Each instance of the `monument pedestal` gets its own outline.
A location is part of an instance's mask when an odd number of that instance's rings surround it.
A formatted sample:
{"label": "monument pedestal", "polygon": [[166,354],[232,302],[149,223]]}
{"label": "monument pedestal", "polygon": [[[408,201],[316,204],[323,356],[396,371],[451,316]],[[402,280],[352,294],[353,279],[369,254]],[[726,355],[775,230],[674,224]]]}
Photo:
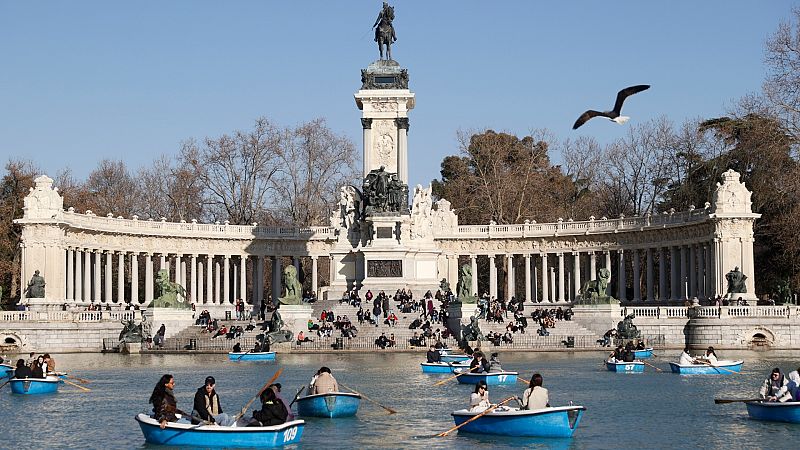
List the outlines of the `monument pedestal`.
{"label": "monument pedestal", "polygon": [[278,310],[285,325],[284,324],[285,329],[291,330],[295,334],[295,338],[300,331],[308,332],[308,321],[312,315],[312,307],[308,305],[303,304],[299,305],[281,305]]}
{"label": "monument pedestal", "polygon": [[447,325],[449,329],[455,333],[457,338],[460,338],[460,330],[463,325],[469,324],[470,320],[470,317],[477,315],[478,305],[458,302],[453,302],[448,307],[448,321]]}
{"label": "monument pedestal", "polygon": [[149,323],[151,328],[149,332],[153,335],[157,332],[161,325],[164,323],[166,332],[164,337],[168,338],[176,334],[182,330],[194,324],[193,311],[189,309],[161,308],[150,308],[143,311],[143,322]]}
{"label": "monument pedestal", "polygon": [[120,353],[125,354],[139,354],[141,350],[141,343],[124,343],[120,345]]}

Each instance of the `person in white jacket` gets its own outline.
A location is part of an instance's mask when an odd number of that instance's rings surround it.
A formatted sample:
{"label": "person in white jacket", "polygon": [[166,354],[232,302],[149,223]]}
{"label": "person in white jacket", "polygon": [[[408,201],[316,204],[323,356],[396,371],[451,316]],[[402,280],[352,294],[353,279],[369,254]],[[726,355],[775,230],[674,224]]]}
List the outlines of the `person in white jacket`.
{"label": "person in white jacket", "polygon": [[532,376],[529,384],[529,388],[525,390],[521,399],[519,399],[522,409],[529,410],[542,409],[550,406],[549,403],[549,394],[547,389],[542,387],[543,381],[543,377],[537,373]]}
{"label": "person in white jacket", "polygon": [[784,377],[779,368],[774,368],[771,373],[769,378],[765,380],[759,392],[762,398],[766,399],[771,402],[784,402],[792,400],[791,394],[789,391],[788,380]]}

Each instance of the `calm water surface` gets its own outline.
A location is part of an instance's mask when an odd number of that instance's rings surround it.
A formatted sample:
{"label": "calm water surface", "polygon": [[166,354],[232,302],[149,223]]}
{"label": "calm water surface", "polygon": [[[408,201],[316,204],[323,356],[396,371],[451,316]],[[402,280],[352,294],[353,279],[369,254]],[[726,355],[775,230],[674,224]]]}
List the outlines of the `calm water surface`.
{"label": "calm water surface", "polygon": [[[214,375],[224,411],[235,414],[281,366],[284,370],[280,378],[285,398],[291,399],[299,386],[306,383],[319,366],[328,365],[341,383],[399,411],[397,415],[387,415],[384,410],[363,400],[357,417],[341,419],[308,419],[301,445],[285,448],[386,448],[423,449],[476,448],[494,449],[529,448],[601,449],[632,448],[796,448],[800,425],[765,423],[748,420],[744,404],[714,405],[714,397],[752,397],[771,368],[779,365],[785,372],[800,365],[800,353],[719,352],[723,359],[745,358],[742,374],[722,376],[680,376],[669,373],[666,361],[677,359],[677,352],[671,350],[669,355],[648,360],[668,372],[658,373],[649,367],[644,374],[617,374],[605,371],[601,353],[500,353],[504,368],[530,376],[535,370],[543,374],[553,406],[574,403],[588,408],[573,439],[542,439],[486,437],[455,433],[446,439],[430,437],[453,426],[450,411],[465,407],[472,387],[454,382],[435,388],[431,384],[447,376],[422,374],[419,365],[422,354],[278,355],[278,363],[229,362],[226,355],[139,355],[131,356],[90,354],[56,355],[59,369],[92,381],[88,394],[64,385],[58,394],[43,396],[13,396],[7,386],[0,391],[0,448],[126,449],[159,447],[146,445],[133,415],[150,409],[146,402],[155,383],[164,372],[174,374],[179,408],[190,410],[194,393],[207,375]],[[525,385],[490,387],[490,400],[497,401],[514,394],[521,395]]]}

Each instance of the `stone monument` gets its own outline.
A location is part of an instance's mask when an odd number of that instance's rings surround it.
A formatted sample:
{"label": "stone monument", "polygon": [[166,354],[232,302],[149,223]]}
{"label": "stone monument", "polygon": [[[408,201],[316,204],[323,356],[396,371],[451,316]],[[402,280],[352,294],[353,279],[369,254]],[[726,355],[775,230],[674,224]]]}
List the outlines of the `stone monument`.
{"label": "stone monument", "polygon": [[740,294],[747,294],[747,287],[745,282],[747,278],[740,270],[738,266],[725,275],[727,282],[726,297],[731,300],[739,299],[737,297],[747,297]]}
{"label": "stone monument", "polygon": [[584,285],[580,292],[580,295],[575,304],[593,305],[602,304],[617,304],[620,302],[606,292],[611,279],[611,273],[609,269],[605,268],[600,268],[597,272],[597,279],[588,281]]}
{"label": "stone monument", "polygon": [[191,309],[191,305],[186,300],[186,295],[184,287],[177,283],[169,281],[169,270],[159,270],[155,282],[156,286],[160,289],[160,296],[154,299],[143,313],[143,320],[151,324],[164,324],[166,329],[165,338],[169,337],[177,333],[183,329],[194,324],[194,313]]}
{"label": "stone monument", "polygon": [[44,277],[41,276],[39,270],[35,270],[35,271],[26,289],[26,298],[45,298],[45,282]]}

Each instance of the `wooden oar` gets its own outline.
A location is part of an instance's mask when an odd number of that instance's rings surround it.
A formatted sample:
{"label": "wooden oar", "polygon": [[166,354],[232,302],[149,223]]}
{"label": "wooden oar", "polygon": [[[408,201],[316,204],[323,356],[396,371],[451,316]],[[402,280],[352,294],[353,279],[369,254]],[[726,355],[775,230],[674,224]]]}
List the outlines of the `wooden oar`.
{"label": "wooden oar", "polygon": [[659,372],[663,372],[663,370],[643,360],[640,360],[641,362],[650,367],[655,369],[655,370]]}
{"label": "wooden oar", "polygon": [[84,387],[78,384],[65,379],[61,380],[65,383],[75,387],[84,391],[84,392],[88,392],[92,390],[91,389]]}
{"label": "wooden oar", "polygon": [[768,400],[764,398],[756,398],[754,399],[714,399],[714,403],[717,404],[723,404],[741,402],[764,402]]}
{"label": "wooden oar", "polygon": [[469,423],[489,413],[497,408],[502,405],[516,398],[516,396],[512,396],[507,398],[501,402],[497,404],[492,406],[481,413],[458,425],[446,431],[436,435],[436,437],[445,437],[452,432],[457,430]]}
{"label": "wooden oar", "polygon": [[304,385],[300,387],[297,392],[289,406],[291,409],[291,407],[298,399],[301,394],[306,388],[306,386]]}
{"label": "wooden oar", "polygon": [[1,389],[13,379],[13,377],[10,378],[5,382],[1,385],[0,384],[0,389]]}
{"label": "wooden oar", "polygon": [[73,379],[78,382],[83,384],[87,384],[91,383],[91,381],[86,379],[81,378],[68,375],[65,374],[64,377],[71,379]]}
{"label": "wooden oar", "polygon": [[378,402],[371,399],[365,395],[339,382],[338,384],[342,387],[349,390],[365,399],[370,402],[375,404],[386,410],[389,414],[393,414],[397,413],[397,411],[391,408],[381,404]]}
{"label": "wooden oar", "polygon": [[279,368],[275,373],[262,387],[254,397],[242,408],[241,412],[234,416],[234,422],[238,421],[247,411],[252,404],[279,376],[282,372],[284,368]]}
{"label": "wooden oar", "polygon": [[460,376],[470,372],[470,371],[467,367],[467,370],[462,372],[458,373],[455,375],[444,380],[442,380],[434,384],[433,386],[438,386],[446,383]]}
{"label": "wooden oar", "polygon": [[700,363],[705,364],[716,369],[719,369],[724,370],[731,373],[740,373],[723,367],[713,365],[713,364],[707,361],[699,360]]}
{"label": "wooden oar", "polygon": [[238,357],[237,360],[237,361],[242,359],[243,357],[252,352],[252,348],[251,350],[249,350],[243,354]]}

